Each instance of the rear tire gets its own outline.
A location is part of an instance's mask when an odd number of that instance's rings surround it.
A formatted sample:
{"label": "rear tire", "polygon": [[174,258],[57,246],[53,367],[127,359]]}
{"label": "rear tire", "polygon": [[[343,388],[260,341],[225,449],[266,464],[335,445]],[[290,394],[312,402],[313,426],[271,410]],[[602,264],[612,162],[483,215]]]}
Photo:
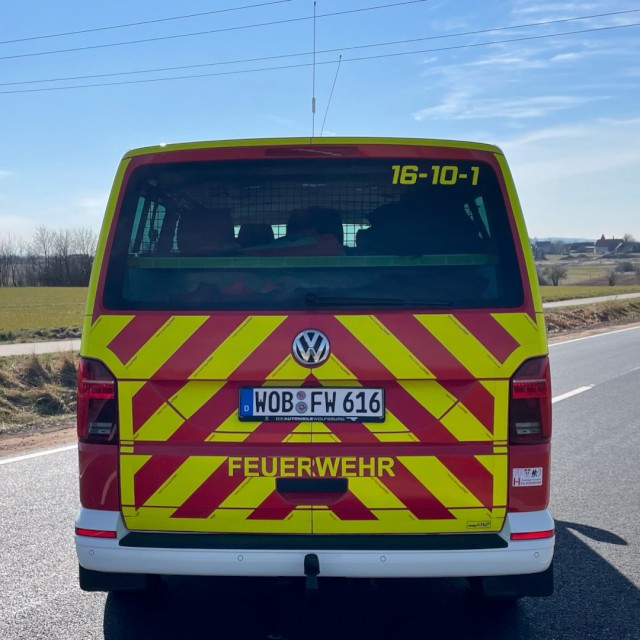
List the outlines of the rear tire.
{"label": "rear tire", "polygon": [[150,593],[158,590],[162,584],[161,577],[156,575],[98,572],[79,566],[79,581],[80,587],[83,591],[94,592],[127,592]]}
{"label": "rear tire", "polygon": [[497,595],[488,594],[485,588],[485,577],[472,577],[467,579],[469,586],[469,593],[472,600],[477,603],[496,605],[506,607],[513,606],[524,596],[516,594],[506,595],[507,594]]}
{"label": "rear tire", "polygon": [[552,595],[554,590],[553,563],[545,571],[533,574],[498,576],[476,577],[468,578],[471,594],[473,598],[479,601],[507,605],[514,605],[521,597],[547,597]]}

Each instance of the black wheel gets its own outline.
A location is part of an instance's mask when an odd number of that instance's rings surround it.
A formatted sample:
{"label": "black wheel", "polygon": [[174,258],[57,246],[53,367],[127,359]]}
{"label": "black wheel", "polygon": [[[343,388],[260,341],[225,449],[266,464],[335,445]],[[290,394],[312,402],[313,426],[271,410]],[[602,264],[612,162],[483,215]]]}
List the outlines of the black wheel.
{"label": "black wheel", "polygon": [[468,578],[471,594],[473,598],[481,601],[507,604],[516,602],[524,596],[535,597],[544,597],[551,596],[554,590],[553,567],[553,562],[545,571],[532,574],[498,576],[476,577]]}
{"label": "black wheel", "polygon": [[507,594],[494,594],[488,593],[485,587],[485,582],[486,578],[480,577],[472,577],[467,579],[469,586],[469,592],[472,599],[478,603],[499,605],[508,607],[516,604],[523,596],[515,593]]}
{"label": "black wheel", "polygon": [[162,588],[162,580],[160,576],[153,575],[139,574],[112,573],[95,571],[79,566],[79,582],[81,590],[92,592],[125,592],[154,593],[158,591]]}

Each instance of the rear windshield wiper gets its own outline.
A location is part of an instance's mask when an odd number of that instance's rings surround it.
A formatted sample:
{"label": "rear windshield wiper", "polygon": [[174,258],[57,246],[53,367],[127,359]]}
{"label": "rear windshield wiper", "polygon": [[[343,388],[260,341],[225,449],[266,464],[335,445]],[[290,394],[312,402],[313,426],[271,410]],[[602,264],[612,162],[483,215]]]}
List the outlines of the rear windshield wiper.
{"label": "rear windshield wiper", "polygon": [[307,293],[304,298],[305,303],[310,306],[343,306],[347,307],[352,306],[365,307],[370,306],[374,307],[378,306],[403,307],[451,307],[451,303],[440,301],[418,300],[399,298],[371,297],[363,298],[359,297],[355,298],[324,296],[311,293]]}

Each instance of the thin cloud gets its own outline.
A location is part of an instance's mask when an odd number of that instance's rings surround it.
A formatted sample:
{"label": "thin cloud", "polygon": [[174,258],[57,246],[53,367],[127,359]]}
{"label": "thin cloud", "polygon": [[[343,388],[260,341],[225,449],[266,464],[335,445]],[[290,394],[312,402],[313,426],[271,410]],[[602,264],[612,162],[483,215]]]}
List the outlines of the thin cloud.
{"label": "thin cloud", "polygon": [[495,119],[499,118],[516,119],[524,119],[541,118],[553,112],[569,109],[595,101],[606,99],[606,97],[591,98],[575,96],[564,96],[560,95],[525,97],[518,99],[483,98],[462,94],[451,94],[439,105],[422,109],[412,115],[418,122],[429,118],[458,120],[475,119]]}
{"label": "thin cloud", "polygon": [[0,170],[0,179],[3,179],[11,175],[12,175],[12,173],[8,171],[4,170]]}
{"label": "thin cloud", "polygon": [[580,15],[586,13],[602,11],[606,11],[610,7],[610,3],[594,2],[569,2],[565,3],[551,2],[542,2],[537,4],[533,4],[525,1],[515,6],[512,13],[518,15],[529,15],[550,14],[554,19],[558,19],[558,14]]}
{"label": "thin cloud", "polygon": [[513,138],[498,141],[498,145],[505,151],[515,178],[521,202],[526,213],[528,229],[532,235],[559,235],[597,237],[614,226],[617,233],[631,232],[638,235],[637,191],[630,187],[640,168],[640,118],[613,119],[609,118],[597,118],[570,126],[544,127]]}
{"label": "thin cloud", "polygon": [[581,177],[585,179],[596,173],[605,185],[608,173],[640,167],[640,145],[628,143],[640,139],[640,119],[625,120],[599,119],[571,127],[563,127],[539,129],[513,139],[503,141],[498,143],[510,159],[512,165],[519,175],[519,181],[523,188],[537,188],[545,184],[560,184],[569,177]]}
{"label": "thin cloud", "polygon": [[512,53],[505,53],[492,56],[486,57],[467,63],[466,66],[471,67],[495,67],[497,66],[508,67],[510,71],[517,69],[526,69],[545,68],[548,61],[540,59],[533,59],[529,57]]}

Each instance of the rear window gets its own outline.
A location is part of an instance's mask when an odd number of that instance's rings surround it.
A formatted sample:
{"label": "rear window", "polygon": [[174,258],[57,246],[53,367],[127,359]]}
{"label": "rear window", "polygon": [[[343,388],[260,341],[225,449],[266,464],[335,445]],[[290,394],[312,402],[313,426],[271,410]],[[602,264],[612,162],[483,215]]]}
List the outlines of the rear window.
{"label": "rear window", "polygon": [[119,213],[104,289],[104,305],[111,309],[211,310],[222,309],[249,310],[335,308],[463,308],[516,307],[523,302],[522,284],[509,222],[496,176],[490,164],[474,161],[341,158],[265,159],[144,165],[131,173]]}

